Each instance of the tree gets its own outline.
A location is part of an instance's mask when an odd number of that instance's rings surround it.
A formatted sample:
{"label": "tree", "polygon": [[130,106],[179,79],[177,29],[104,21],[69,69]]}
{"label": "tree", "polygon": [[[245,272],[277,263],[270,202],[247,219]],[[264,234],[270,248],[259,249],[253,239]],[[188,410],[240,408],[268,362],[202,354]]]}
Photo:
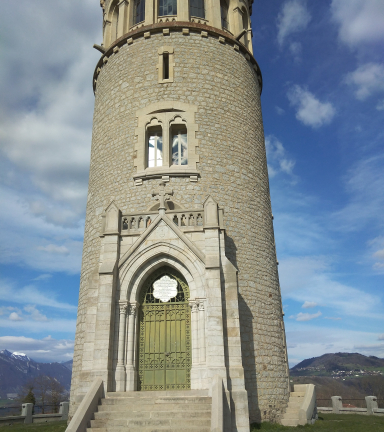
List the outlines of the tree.
{"label": "tree", "polygon": [[65,389],[55,378],[49,377],[50,381],[50,402],[53,407],[54,412],[56,413],[59,411],[59,407],[60,403],[63,399],[63,397],[65,393]]}
{"label": "tree", "polygon": [[45,412],[47,402],[48,398],[48,392],[50,389],[50,384],[51,378],[47,376],[43,375],[39,375],[39,376],[35,378],[35,383],[36,395],[41,404],[42,410],[42,414],[46,413]]}
{"label": "tree", "polygon": [[[33,403],[34,406],[36,402],[36,400],[34,392],[34,388],[35,384],[33,379],[29,381],[20,389],[19,393],[19,397],[18,395],[17,401],[22,404],[25,403]],[[34,410],[33,408],[33,412],[34,414]]]}
{"label": "tree", "polygon": [[31,388],[26,396],[23,398],[22,403],[32,403],[34,406],[36,402],[35,396],[33,392],[33,388]]}

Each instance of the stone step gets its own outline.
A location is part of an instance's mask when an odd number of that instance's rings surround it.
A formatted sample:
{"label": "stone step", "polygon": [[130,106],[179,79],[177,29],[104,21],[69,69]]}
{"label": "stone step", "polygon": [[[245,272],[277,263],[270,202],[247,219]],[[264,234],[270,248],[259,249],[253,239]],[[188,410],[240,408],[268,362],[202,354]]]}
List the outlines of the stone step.
{"label": "stone step", "polygon": [[[141,418],[143,419],[113,419],[95,420],[91,420],[91,428],[100,428],[105,427],[109,428],[114,427],[127,427],[130,429],[139,427],[143,428],[150,427],[163,427],[174,428],[180,430],[182,430],[186,423],[185,419],[177,419],[173,418],[165,419]],[[209,419],[193,419],[193,427],[209,427],[212,421],[208,418]]]}
{"label": "stone step", "polygon": [[124,398],[133,397],[138,398],[145,397],[162,396],[160,397],[169,396],[173,397],[192,396],[208,396],[208,390],[177,390],[173,391],[138,391],[116,392],[106,392],[106,398]]}
{"label": "stone step", "polygon": [[130,427],[128,431],[127,426],[123,427],[114,427],[92,428],[87,428],[87,432],[182,432],[211,432],[211,427],[191,426],[183,426],[182,429],[178,428],[170,428],[169,426],[163,427],[159,426],[153,427]]}
{"label": "stone step", "polygon": [[300,405],[301,406],[304,400],[303,398],[290,398],[288,403]]}
{"label": "stone step", "polygon": [[[162,411],[152,411],[145,413],[145,418],[156,419],[167,419],[171,418],[176,419],[185,419],[189,421],[192,421],[197,418],[200,419],[211,419],[211,410],[201,411],[190,411],[192,412],[179,411],[173,412],[160,410]],[[143,411],[131,411],[124,413],[124,420],[133,419],[143,419]],[[121,416],[116,411],[115,414],[114,419],[119,419]],[[112,419],[105,419],[109,421]]]}
{"label": "stone step", "polygon": [[299,410],[302,405],[302,403],[290,402],[288,402],[288,406],[286,407]]}
{"label": "stone step", "polygon": [[293,392],[289,395],[292,397],[292,396],[295,397],[303,397],[305,396],[305,392]]}
{"label": "stone step", "polygon": [[[184,404],[174,405],[163,404],[160,409],[154,409],[154,407],[150,405],[139,405],[133,408],[116,406],[110,406],[110,410],[104,411],[95,412],[95,419],[104,418],[115,418],[117,414],[119,417],[126,418],[125,416],[130,414],[133,412],[141,412],[145,415],[152,411],[158,411],[171,412],[175,411],[182,412],[198,412],[211,411],[211,406],[206,404],[182,405]],[[115,409],[120,408],[122,409]]]}
{"label": "stone step", "polygon": [[291,419],[287,419],[283,418],[281,421],[281,424],[284,426],[298,426],[299,420],[298,418]]}
{"label": "stone step", "polygon": [[286,411],[287,413],[290,412],[297,412],[299,411],[299,407],[288,407]]}
{"label": "stone step", "polygon": [[166,396],[164,397],[159,397],[131,398],[116,398],[102,399],[102,403],[101,406],[120,405],[127,405],[134,406],[144,404],[164,404],[168,403],[175,404],[193,404],[197,403],[204,404],[211,404],[211,398],[207,396],[203,396],[197,397],[198,396],[185,397],[172,397]]}
{"label": "stone step", "polygon": [[291,412],[286,412],[283,417],[283,419],[294,419],[298,418],[298,411],[296,410]]}

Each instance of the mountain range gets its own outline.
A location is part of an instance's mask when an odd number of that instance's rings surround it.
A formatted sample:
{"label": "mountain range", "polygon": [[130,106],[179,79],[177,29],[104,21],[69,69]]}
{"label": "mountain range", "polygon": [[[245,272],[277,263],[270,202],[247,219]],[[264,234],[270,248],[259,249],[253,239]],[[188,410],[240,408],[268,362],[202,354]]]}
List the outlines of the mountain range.
{"label": "mountain range", "polygon": [[40,363],[33,360],[23,353],[17,352],[13,353],[5,349],[0,352],[0,398],[4,399],[7,398],[7,394],[19,394],[27,383],[33,379],[41,375],[45,375],[55,378],[66,390],[70,389],[72,365],[72,360],[62,363]]}
{"label": "mountain range", "polygon": [[368,357],[358,353],[337,353],[333,354],[325,354],[319,357],[316,357],[304,360],[290,369],[290,376],[331,376],[338,375],[342,372],[346,373],[355,371],[357,372],[364,371],[367,373],[380,372],[384,372],[384,359],[373,356]]}
{"label": "mountain range", "polygon": [[[290,369],[291,381],[298,383],[306,383],[313,382],[317,387],[318,397],[328,398],[336,394],[346,397],[364,397],[367,393],[384,396],[384,359],[372,356],[368,357],[357,353],[337,353],[328,354],[304,360]],[[41,375],[53,377],[62,384],[65,389],[69,391],[71,382],[72,360],[61,363],[40,363],[19,352],[11,352],[5,349],[0,352],[0,398],[5,399],[10,394],[20,393],[25,385],[33,379]]]}

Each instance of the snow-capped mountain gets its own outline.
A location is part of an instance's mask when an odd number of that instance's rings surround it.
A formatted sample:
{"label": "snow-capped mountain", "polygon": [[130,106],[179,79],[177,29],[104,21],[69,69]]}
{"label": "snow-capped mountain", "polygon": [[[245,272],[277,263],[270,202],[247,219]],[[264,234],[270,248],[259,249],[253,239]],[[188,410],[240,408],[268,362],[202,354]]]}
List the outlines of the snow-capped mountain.
{"label": "snow-capped mountain", "polygon": [[13,352],[12,355],[13,358],[23,361],[27,361],[26,362],[31,360],[26,354],[18,352]]}
{"label": "snow-capped mountain", "polygon": [[0,398],[5,398],[7,393],[19,393],[25,384],[40,375],[44,375],[52,377],[59,381],[68,391],[70,387],[71,377],[71,362],[65,362],[64,364],[56,363],[40,363],[36,362],[23,353],[19,352],[11,352],[5,349],[0,351]]}

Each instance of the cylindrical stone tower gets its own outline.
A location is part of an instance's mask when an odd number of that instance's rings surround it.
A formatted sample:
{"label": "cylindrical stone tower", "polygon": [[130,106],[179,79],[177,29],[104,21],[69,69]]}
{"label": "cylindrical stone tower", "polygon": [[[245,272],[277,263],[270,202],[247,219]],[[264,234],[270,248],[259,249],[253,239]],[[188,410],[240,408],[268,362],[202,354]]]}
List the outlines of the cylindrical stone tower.
{"label": "cylindrical stone tower", "polygon": [[[71,393],[71,417],[96,377],[102,377],[106,391],[185,390],[211,390],[214,375],[221,376],[227,400],[227,431],[249,431],[249,423],[262,420],[278,421],[286,408],[289,396],[289,380],[284,326],[276,258],[260,98],[262,82],[261,73],[252,52],[250,17],[252,0],[101,0],[104,16],[104,40],[93,80],[95,104],[89,186]],[[152,347],[146,319],[150,303],[171,316],[172,306],[184,307],[180,349],[175,349],[182,360],[176,373],[152,374],[146,342]],[[172,346],[163,352],[153,344],[161,368],[171,371]],[[153,332],[163,335],[161,325]]]}

